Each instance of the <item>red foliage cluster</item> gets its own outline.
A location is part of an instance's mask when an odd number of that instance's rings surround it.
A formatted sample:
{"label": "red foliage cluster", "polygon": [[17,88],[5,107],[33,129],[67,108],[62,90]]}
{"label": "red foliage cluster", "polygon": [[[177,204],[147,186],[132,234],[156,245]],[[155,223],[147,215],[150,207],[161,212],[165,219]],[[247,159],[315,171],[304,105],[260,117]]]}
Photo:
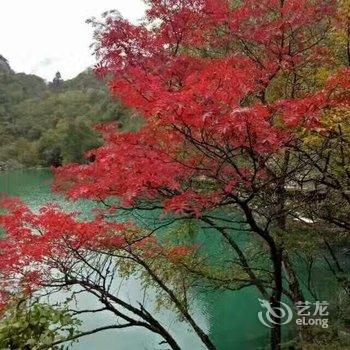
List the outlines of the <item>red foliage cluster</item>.
{"label": "red foliage cluster", "polygon": [[[124,133],[110,127],[103,129],[106,145],[92,152],[96,161],[88,165],[72,165],[56,170],[56,189],[65,191],[70,198],[104,199],[113,196],[120,198],[124,205],[133,206],[139,200],[160,200],[168,212],[193,214],[199,216],[201,212],[226,202],[228,192],[232,192],[236,186],[250,187],[254,181],[265,176],[264,159],[294,142],[286,127],[318,127],[320,116],[325,108],[339,102],[332,97],[332,78],[324,90],[287,99],[269,100],[265,97],[267,87],[280,72],[288,74],[308,66],[318,66],[331,61],[330,54],[321,42],[324,27],[335,13],[335,1],[288,0],[282,2],[278,0],[247,1],[235,6],[227,0],[151,0],[144,23],[135,26],[119,16],[107,18],[103,27],[96,35],[98,62],[96,74],[111,76],[110,88],[113,95],[145,117],[147,123],[139,132]],[[258,169],[232,167],[228,160],[238,154],[259,159]],[[216,182],[212,189],[204,193],[193,184],[204,180]],[[283,123],[275,123],[276,117],[282,117]],[[347,85],[345,77],[342,85]]]}
{"label": "red foliage cluster", "polygon": [[58,261],[63,261],[72,257],[72,251],[78,251],[82,249],[107,249],[111,247],[122,247],[125,243],[124,234],[125,224],[105,221],[100,218],[89,221],[78,221],[77,214],[64,212],[58,207],[51,205],[41,208],[39,213],[34,213],[24,204],[20,200],[5,198],[1,200],[0,207],[4,212],[0,217],[0,226],[4,229],[6,236],[0,240],[0,276],[2,293],[1,299],[6,301],[8,296],[19,290],[28,294],[42,283],[58,265]]}

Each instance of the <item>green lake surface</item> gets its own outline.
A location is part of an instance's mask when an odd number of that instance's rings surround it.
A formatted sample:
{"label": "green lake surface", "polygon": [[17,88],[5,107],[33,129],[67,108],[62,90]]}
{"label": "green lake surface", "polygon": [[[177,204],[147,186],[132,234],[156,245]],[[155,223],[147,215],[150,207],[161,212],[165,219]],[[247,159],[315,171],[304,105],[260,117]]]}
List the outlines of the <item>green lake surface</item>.
{"label": "green lake surface", "polygon": [[[198,323],[208,332],[219,350],[251,350],[264,349],[268,342],[268,329],[261,325],[258,320],[258,313],[261,309],[258,299],[259,296],[254,288],[247,288],[238,292],[213,292],[201,293],[195,297],[195,303],[193,312]],[[60,204],[66,211],[79,211],[88,214],[92,206],[92,202],[67,202],[61,197],[51,192],[50,187],[52,176],[49,170],[18,170],[12,171],[0,172],[0,192],[19,197],[35,210],[47,202]],[[158,344],[162,339],[142,329],[128,328],[130,329],[109,331],[92,335],[81,339],[79,343],[73,344],[73,350],[164,350],[168,347]],[[163,322],[174,336],[183,350],[200,350],[204,348],[186,324],[178,320],[175,314],[167,310],[157,312],[157,318]],[[82,329],[86,330],[112,323],[114,318],[108,314],[84,316]],[[131,300],[139,300],[143,296],[139,281],[135,279],[129,281],[122,291],[123,296]],[[85,307],[98,307],[97,301],[85,295],[78,302]],[[207,231],[207,239],[210,240],[211,233]],[[147,302],[152,303],[152,294]]]}

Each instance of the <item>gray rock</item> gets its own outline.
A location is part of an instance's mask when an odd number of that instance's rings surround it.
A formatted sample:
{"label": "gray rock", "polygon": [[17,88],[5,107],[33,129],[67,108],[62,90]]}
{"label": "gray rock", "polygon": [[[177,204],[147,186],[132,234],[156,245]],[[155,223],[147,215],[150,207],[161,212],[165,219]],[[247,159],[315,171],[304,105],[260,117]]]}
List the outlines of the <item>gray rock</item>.
{"label": "gray rock", "polygon": [[0,57],[0,71],[5,71],[7,73],[11,73],[13,72],[6,58],[4,58],[1,54]]}

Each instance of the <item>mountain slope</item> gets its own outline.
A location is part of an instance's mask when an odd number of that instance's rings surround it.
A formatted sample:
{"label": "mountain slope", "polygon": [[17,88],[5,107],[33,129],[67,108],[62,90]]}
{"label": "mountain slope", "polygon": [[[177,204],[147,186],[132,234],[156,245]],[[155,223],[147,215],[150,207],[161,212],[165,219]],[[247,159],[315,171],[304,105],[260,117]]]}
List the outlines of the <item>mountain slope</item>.
{"label": "mountain slope", "polygon": [[38,76],[21,73],[16,73],[10,69],[0,69],[0,169],[23,167],[46,166],[57,166],[69,162],[85,162],[84,155],[85,151],[99,145],[101,141],[98,134],[92,131],[92,125],[100,122],[118,121],[129,129],[131,113],[117,101],[111,99],[104,83],[95,79],[91,70],[86,70],[73,79],[65,81],[57,74],[53,81],[48,84]]}

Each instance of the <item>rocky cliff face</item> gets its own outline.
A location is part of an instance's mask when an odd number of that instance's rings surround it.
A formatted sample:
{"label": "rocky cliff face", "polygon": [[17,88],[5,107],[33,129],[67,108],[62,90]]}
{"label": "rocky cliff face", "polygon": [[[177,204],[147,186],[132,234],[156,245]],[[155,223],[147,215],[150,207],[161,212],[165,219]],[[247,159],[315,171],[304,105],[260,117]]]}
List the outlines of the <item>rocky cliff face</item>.
{"label": "rocky cliff face", "polygon": [[12,73],[12,70],[7,60],[1,55],[0,56],[0,71],[5,71],[7,73]]}

